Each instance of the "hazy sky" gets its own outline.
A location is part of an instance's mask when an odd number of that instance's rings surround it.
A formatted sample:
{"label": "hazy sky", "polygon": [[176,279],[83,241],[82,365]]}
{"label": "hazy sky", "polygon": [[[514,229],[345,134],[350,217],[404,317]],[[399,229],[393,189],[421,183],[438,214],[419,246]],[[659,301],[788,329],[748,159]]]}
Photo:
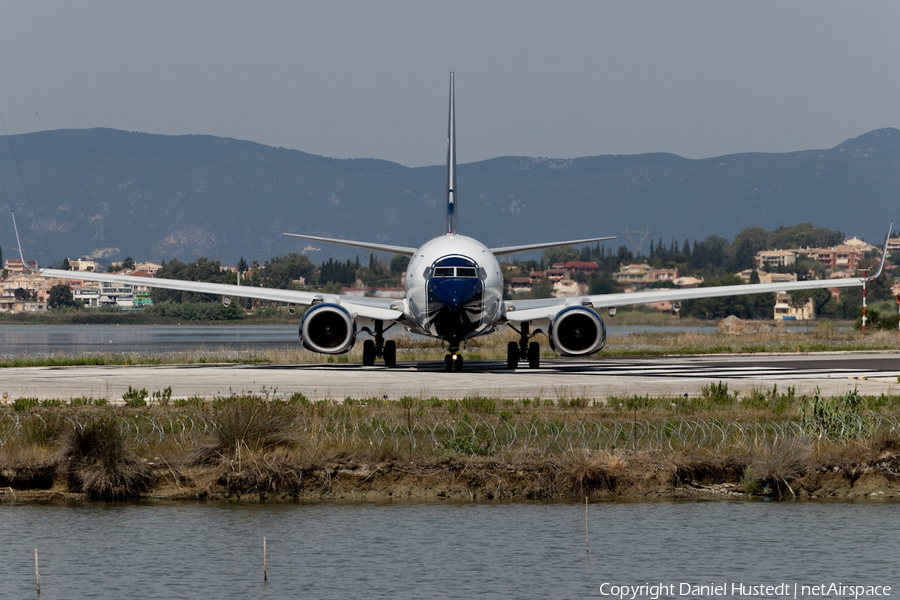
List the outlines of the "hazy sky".
{"label": "hazy sky", "polygon": [[150,2],[3,0],[0,9],[0,112],[8,134],[50,129],[104,127],[163,134],[208,134],[238,138],[338,158],[375,157],[415,166],[444,163],[449,71],[456,71],[458,161],[469,162],[505,155],[568,157],[665,151],[693,158],[749,151],[784,151],[829,147],[876,128],[900,126],[900,2],[755,1],[751,2],[644,2],[410,1],[346,2],[154,0]]}

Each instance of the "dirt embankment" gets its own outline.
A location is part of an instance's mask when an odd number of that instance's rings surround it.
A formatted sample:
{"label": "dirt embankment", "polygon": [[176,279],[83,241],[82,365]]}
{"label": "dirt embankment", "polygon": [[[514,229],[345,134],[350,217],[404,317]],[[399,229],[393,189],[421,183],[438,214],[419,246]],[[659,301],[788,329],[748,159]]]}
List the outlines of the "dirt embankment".
{"label": "dirt embankment", "polygon": [[[738,497],[825,498],[900,498],[900,454],[887,454],[867,464],[847,466],[819,466],[791,479],[748,480],[746,466],[739,460],[717,459],[668,462],[612,460],[599,464],[555,464],[551,462],[514,465],[475,460],[450,460],[422,463],[387,462],[366,464],[347,462],[288,469],[251,465],[205,465],[182,467],[151,464],[147,484],[136,497],[181,500],[228,499],[250,502],[271,499],[340,500],[442,500],[555,499],[674,498],[728,496]],[[79,492],[69,476],[58,465],[0,472],[0,502],[43,501],[57,499],[91,499],[90,495]]]}

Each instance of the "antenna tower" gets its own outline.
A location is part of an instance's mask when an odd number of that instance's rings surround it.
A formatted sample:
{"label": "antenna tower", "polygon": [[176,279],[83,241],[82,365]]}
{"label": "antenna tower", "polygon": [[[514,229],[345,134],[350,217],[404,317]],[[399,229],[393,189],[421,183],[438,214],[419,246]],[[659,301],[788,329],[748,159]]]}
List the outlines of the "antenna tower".
{"label": "antenna tower", "polygon": [[[621,233],[627,237],[633,248],[636,256],[640,256],[643,244],[652,233],[649,228],[648,224],[644,230],[633,231],[629,229],[628,225],[626,223],[625,231]],[[637,234],[641,235],[639,241],[635,242]]]}

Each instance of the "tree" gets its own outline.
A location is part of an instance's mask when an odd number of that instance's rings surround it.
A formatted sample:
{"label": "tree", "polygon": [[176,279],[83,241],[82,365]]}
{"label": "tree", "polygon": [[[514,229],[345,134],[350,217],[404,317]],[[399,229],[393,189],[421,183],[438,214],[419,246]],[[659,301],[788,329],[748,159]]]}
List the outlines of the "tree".
{"label": "tree", "polygon": [[390,269],[392,274],[398,275],[407,270],[408,265],[410,260],[410,257],[406,255],[395,255],[392,259],[390,265]]}
{"label": "tree", "polygon": [[553,285],[547,277],[543,277],[540,281],[532,285],[532,293],[535,298],[551,298],[553,293]]}
{"label": "tree", "polygon": [[65,258],[62,265],[62,269],[65,270],[71,270],[71,267],[67,257]]}
{"label": "tree", "polygon": [[36,299],[33,293],[23,288],[17,288],[14,292],[14,296],[16,300],[22,301],[26,301]]}
{"label": "tree", "polygon": [[237,265],[237,270],[242,273],[248,270],[248,265],[243,256],[242,256],[239,261]]}
{"label": "tree", "polygon": [[122,264],[122,268],[128,270],[133,270],[135,267],[135,262],[133,258],[129,256],[128,256],[123,260]]}
{"label": "tree", "polygon": [[83,307],[83,303],[79,300],[74,299],[71,289],[66,284],[58,284],[53,286],[50,290],[47,304],[49,308],[73,307],[77,309]]}
{"label": "tree", "polygon": [[573,250],[571,246],[560,246],[546,249],[543,252],[543,259],[542,263],[548,267],[552,267],[553,264],[560,263],[564,263],[570,261],[579,259],[579,253]]}

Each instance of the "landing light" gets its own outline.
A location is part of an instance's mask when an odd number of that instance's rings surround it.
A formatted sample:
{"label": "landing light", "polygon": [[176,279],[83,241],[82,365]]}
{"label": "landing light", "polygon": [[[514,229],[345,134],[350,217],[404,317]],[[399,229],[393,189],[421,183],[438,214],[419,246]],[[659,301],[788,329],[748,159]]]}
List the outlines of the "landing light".
{"label": "landing light", "polygon": [[459,355],[453,354],[452,356],[452,360],[457,360],[458,356]]}

